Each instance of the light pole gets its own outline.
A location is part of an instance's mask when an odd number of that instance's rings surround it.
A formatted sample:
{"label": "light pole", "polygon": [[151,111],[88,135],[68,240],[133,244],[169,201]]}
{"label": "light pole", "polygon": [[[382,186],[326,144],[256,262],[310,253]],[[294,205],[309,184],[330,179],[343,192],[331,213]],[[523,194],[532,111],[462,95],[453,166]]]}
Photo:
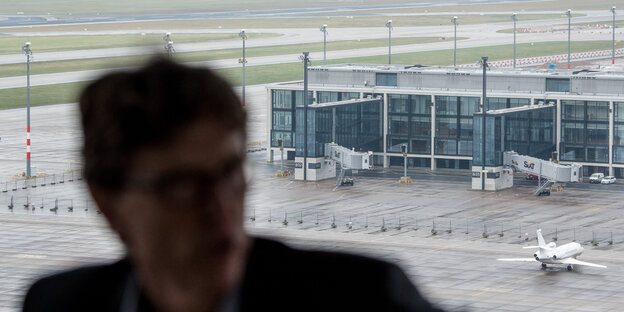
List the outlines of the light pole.
{"label": "light pole", "polygon": [[169,32],[167,32],[163,38],[164,41],[166,42],[165,47],[165,51],[166,51],[168,56],[171,57],[172,57],[175,52],[173,45],[173,41],[171,39],[171,33]]}
{"label": "light pole", "polygon": [[307,120],[308,98],[308,65],[310,61],[309,58],[309,52],[303,52],[302,59],[304,63],[304,85],[303,96],[304,118],[303,122],[304,132],[304,141],[303,152],[304,156],[303,167],[304,181],[308,180],[307,179],[307,151],[308,127]]}
{"label": "light pole", "polygon": [[323,52],[324,50],[323,64],[326,65],[326,43],[327,29],[327,25],[325,24],[320,27],[320,31],[322,31],[324,35],[324,42],[323,40],[324,46],[323,44],[324,49]]}
{"label": "light pole", "polygon": [[243,43],[242,47],[243,57],[239,59],[239,63],[242,63],[242,104],[244,108],[246,106],[245,97],[245,67],[247,62],[245,54],[245,44],[247,37],[245,28],[240,30],[239,35],[242,39],[242,43]]}
{"label": "light pole", "polygon": [[517,13],[514,12],[511,16],[514,24],[514,35],[513,54],[513,69],[517,68],[516,67],[516,31],[517,17]]}
{"label": "light pole", "polygon": [[391,36],[392,24],[392,20],[388,20],[385,26],[388,28],[388,60],[389,58],[388,64],[391,64]]}
{"label": "light pole", "polygon": [[612,64],[615,64],[615,30],[616,26],[615,21],[616,10],[615,12],[616,7],[614,5],[611,9],[612,15],[613,15],[612,34],[613,34],[612,37]]}
{"label": "light pole", "polygon": [[483,74],[482,107],[482,138],[481,136],[482,144],[481,156],[482,158],[482,168],[481,172],[482,180],[482,190],[485,190],[485,182],[486,176],[485,169],[486,157],[485,153],[486,151],[485,147],[486,133],[485,135],[486,129],[486,105],[487,101],[486,92],[486,74],[488,57],[483,55],[482,59],[483,67]]}
{"label": "light pole", "polygon": [[568,63],[567,66],[569,71],[571,68],[571,63],[570,65],[571,59],[571,55],[570,48],[571,40],[570,42],[571,36],[571,9],[568,9],[566,13],[566,14],[568,17],[568,60],[567,58]]}
{"label": "light pole", "polygon": [[456,51],[457,45],[456,46],[457,39],[456,41],[457,20],[457,18],[459,17],[455,16],[451,19],[451,21],[454,25],[454,67],[456,67]]}
{"label": "light pole", "polygon": [[26,156],[27,160],[26,177],[29,178],[31,177],[31,170],[30,147],[30,62],[32,58],[32,51],[30,48],[31,42],[26,42],[22,48],[22,49],[26,56],[27,62],[27,133],[26,137],[27,145],[27,154]]}

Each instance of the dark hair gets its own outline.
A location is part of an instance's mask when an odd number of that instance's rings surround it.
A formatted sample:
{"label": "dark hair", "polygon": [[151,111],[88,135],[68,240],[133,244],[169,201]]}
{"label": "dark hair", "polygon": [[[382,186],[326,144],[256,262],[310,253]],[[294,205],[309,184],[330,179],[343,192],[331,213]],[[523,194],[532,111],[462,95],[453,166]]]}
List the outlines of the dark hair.
{"label": "dark hair", "polygon": [[127,71],[108,74],[87,86],[83,91],[80,98],[80,106],[84,136],[84,145],[83,150],[85,178],[90,184],[113,190],[121,188],[130,157],[138,148],[157,145],[168,142],[176,132],[195,121],[204,120],[217,123],[226,130],[239,131],[246,136],[246,114],[232,88],[225,80],[206,68],[198,68],[185,66],[160,57],[135,71]]}

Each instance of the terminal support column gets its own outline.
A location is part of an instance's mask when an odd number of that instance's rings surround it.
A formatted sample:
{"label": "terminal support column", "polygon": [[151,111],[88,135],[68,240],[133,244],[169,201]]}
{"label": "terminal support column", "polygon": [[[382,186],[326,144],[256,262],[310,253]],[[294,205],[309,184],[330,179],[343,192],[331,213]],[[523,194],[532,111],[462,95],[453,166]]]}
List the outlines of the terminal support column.
{"label": "terminal support column", "polygon": [[613,153],[614,135],[613,137],[614,131],[614,105],[613,101],[610,101],[609,104],[609,159],[609,175],[612,176],[614,175],[613,162]]}
{"label": "terminal support column", "polygon": [[266,161],[269,162],[273,162],[274,158],[274,152],[271,147],[272,140],[271,135],[271,130],[273,126],[272,111],[272,91],[271,89],[267,89],[267,106],[266,104],[267,110],[267,116],[269,116],[268,120],[270,120],[270,121],[267,128],[267,156]]}
{"label": "terminal support column", "polygon": [[560,153],[561,133],[562,125],[561,120],[561,116],[562,112],[561,107],[561,100],[557,98],[556,109],[556,124],[555,128],[556,144],[556,148],[558,160],[560,160]]}
{"label": "terminal support column", "polygon": [[387,93],[384,93],[383,98],[383,167],[388,169],[389,165],[389,156],[387,156],[387,146],[388,124],[388,97]]}
{"label": "terminal support column", "polygon": [[431,140],[430,144],[431,166],[431,170],[436,170],[435,153],[434,154],[435,148],[436,126],[436,114],[435,95],[431,95]]}

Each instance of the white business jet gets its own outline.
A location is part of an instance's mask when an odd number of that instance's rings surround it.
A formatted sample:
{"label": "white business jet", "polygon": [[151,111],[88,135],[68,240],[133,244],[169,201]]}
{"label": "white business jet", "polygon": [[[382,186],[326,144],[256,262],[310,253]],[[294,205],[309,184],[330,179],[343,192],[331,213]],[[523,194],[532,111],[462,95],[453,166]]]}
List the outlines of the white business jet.
{"label": "white business jet", "polygon": [[540,229],[537,229],[538,246],[527,246],[522,248],[540,248],[534,253],[533,258],[516,258],[496,259],[503,261],[526,261],[531,262],[536,261],[541,262],[542,269],[546,269],[547,264],[567,264],[567,270],[570,271],[573,265],[581,265],[602,268],[606,268],[606,266],[581,261],[576,259],[584,250],[580,244],[575,242],[570,243],[557,247],[555,242],[551,242],[546,245]]}

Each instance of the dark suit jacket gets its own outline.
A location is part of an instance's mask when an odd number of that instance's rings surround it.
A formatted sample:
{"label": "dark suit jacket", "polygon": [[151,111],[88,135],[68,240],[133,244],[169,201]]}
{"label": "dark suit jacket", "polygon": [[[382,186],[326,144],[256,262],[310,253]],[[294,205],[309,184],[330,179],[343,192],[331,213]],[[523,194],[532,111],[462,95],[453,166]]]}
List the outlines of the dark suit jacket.
{"label": "dark suit jacket", "polygon": [[[238,297],[238,311],[437,311],[418,292],[414,286],[397,266],[381,261],[359,256],[338,253],[315,251],[305,251],[291,248],[274,241],[256,238],[253,245],[250,259]],[[32,286],[26,296],[23,308],[25,312],[36,311],[119,311],[128,283],[128,278],[133,270],[129,260],[122,260],[112,264],[82,268],[41,279]],[[141,310],[150,311],[149,305],[142,296]]]}

